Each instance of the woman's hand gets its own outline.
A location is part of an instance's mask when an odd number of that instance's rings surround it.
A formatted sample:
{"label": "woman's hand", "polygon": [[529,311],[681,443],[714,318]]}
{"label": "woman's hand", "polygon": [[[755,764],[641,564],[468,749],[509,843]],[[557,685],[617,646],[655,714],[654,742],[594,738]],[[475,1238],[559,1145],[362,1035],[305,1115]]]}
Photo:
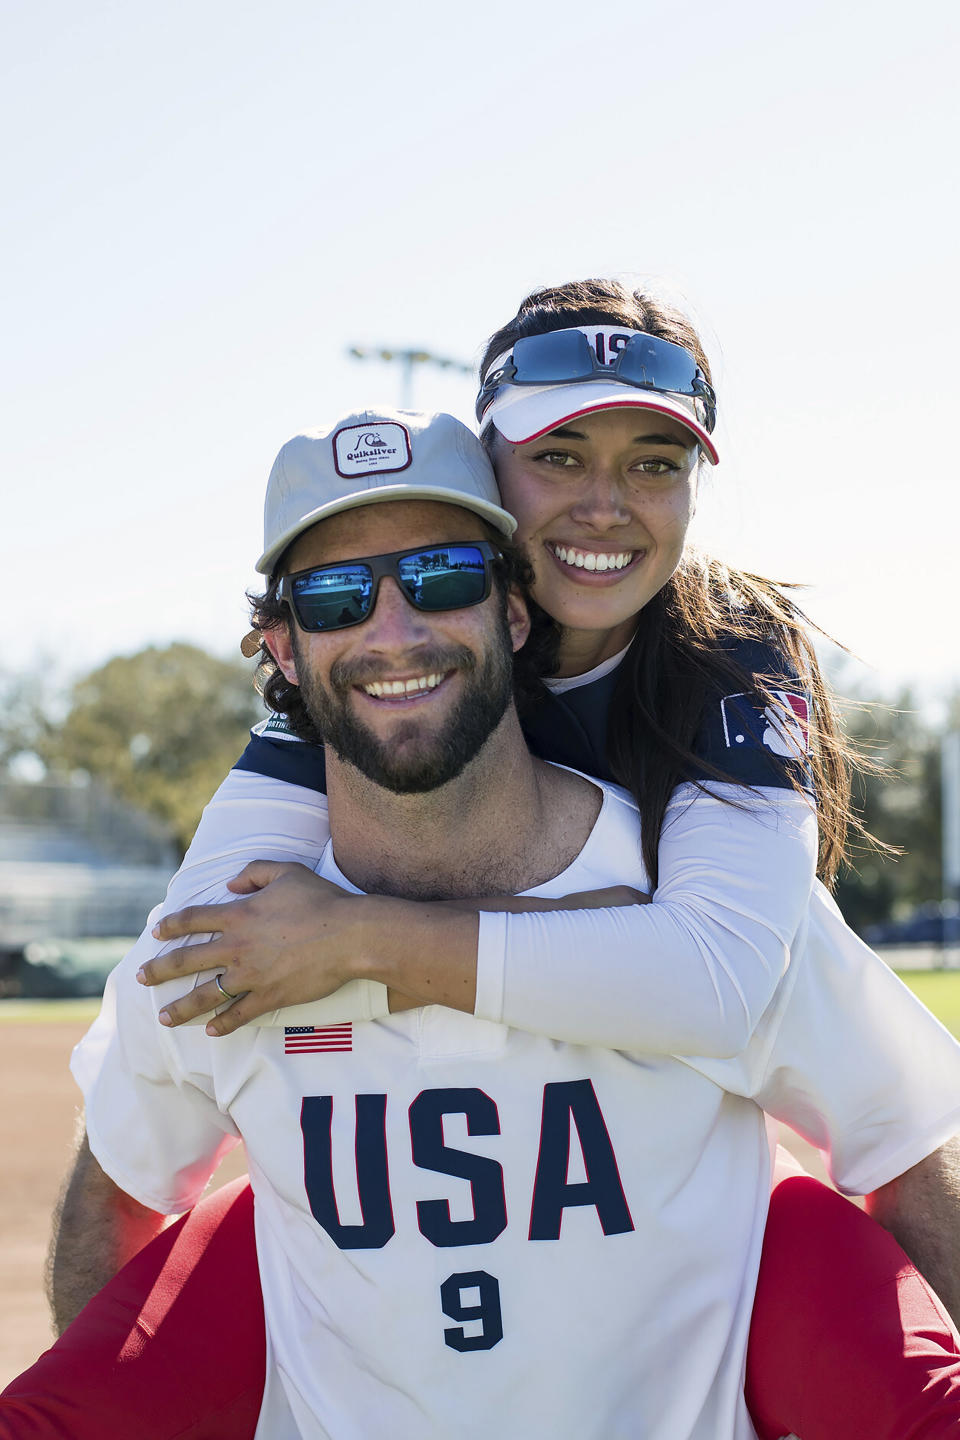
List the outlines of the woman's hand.
{"label": "woman's hand", "polygon": [[295,862],[254,861],[227,885],[245,902],[190,907],[162,918],[152,933],[162,941],[213,933],[213,939],[177,949],[146,962],[137,976],[147,986],[217,968],[224,992],[211,979],[160,1010],[161,1023],[174,1027],[223,1006],[225,990],[239,997],[208,1022],[206,1032],[212,1036],[227,1035],[266,1012],[325,998],[351,979],[365,976],[388,985],[390,1012],[436,1003],[472,1014],[475,1003],[478,910],[519,912],[623,906],[648,902],[650,897],[623,885],[561,897],[511,896],[424,903],[350,893]]}
{"label": "woman's hand", "polygon": [[[156,939],[165,941],[213,932],[214,939],[170,951],[145,963],[137,977],[148,986],[216,968],[225,990],[239,997],[205,1027],[209,1035],[226,1035],[266,1012],[328,996],[354,976],[363,948],[359,931],[373,899],[343,890],[297,862],[254,861],[227,885],[243,902],[190,907],[162,918],[152,932]],[[174,1027],[223,1005],[225,997],[213,979],[163,1007],[160,1022]]]}

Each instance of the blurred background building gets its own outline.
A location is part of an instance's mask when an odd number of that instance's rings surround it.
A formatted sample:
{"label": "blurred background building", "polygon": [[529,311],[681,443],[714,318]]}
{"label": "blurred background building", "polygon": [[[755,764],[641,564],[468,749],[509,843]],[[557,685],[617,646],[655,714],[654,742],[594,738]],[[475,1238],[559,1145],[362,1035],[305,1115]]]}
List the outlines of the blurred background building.
{"label": "blurred background building", "polygon": [[105,787],[85,777],[27,782],[0,778],[0,996],[93,995],[100,993],[105,975],[141,930],[147,913],[162,899],[170,876],[180,855],[170,827],[110,794]]}

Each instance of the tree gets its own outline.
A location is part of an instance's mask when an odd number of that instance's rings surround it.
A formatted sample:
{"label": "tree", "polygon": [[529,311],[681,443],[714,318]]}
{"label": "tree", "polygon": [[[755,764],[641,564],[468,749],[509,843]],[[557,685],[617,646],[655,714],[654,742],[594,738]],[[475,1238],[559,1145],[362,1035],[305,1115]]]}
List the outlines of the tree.
{"label": "tree", "polygon": [[250,669],[239,662],[221,660],[196,647],[178,642],[163,648],[149,647],[129,657],[116,657],[73,684],[62,723],[34,724],[30,744],[51,771],[86,771],[128,802],[160,818],[172,828],[182,849],[188,845],[202,809],[246,743],[248,728],[264,715],[262,703],[252,687]]}
{"label": "tree", "polygon": [[859,773],[854,784],[855,805],[867,830],[879,840],[902,851],[899,856],[871,849],[853,838],[853,865],[844,868],[837,883],[836,898],[849,923],[856,929],[910,910],[922,902],[941,898],[941,827],[940,734],[921,717],[910,691],[903,691],[892,705],[853,704],[847,711],[846,731],[864,752],[885,767],[882,774]]}
{"label": "tree", "polygon": [[55,676],[55,668],[51,661],[41,661],[30,673],[0,673],[0,775],[14,774],[20,764],[27,756],[35,764],[41,752],[51,745],[62,720],[63,702]]}

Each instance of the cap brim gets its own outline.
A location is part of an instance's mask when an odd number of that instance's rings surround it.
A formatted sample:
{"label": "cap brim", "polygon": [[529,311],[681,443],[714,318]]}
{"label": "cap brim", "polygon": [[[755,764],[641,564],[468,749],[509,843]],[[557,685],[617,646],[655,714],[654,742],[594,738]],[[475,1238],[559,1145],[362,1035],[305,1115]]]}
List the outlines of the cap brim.
{"label": "cap brim", "polygon": [[273,546],[262,554],[256,564],[257,573],[270,575],[287,547],[304,531],[332,515],[363,506],[397,500],[429,500],[452,504],[475,513],[492,525],[509,539],[517,529],[517,522],[509,512],[479,497],[470,496],[459,490],[399,483],[353,493],[322,505],[303,517],[277,540]]}
{"label": "cap brim", "polygon": [[719,456],[710,434],[692,412],[692,402],[683,396],[658,391],[650,392],[620,383],[599,381],[580,384],[556,384],[545,386],[504,386],[483,416],[483,427],[492,422],[505,439],[515,444],[526,444],[548,433],[571,419],[594,411],[621,408],[636,408],[662,414],[676,421],[693,435],[712,464],[718,464]]}

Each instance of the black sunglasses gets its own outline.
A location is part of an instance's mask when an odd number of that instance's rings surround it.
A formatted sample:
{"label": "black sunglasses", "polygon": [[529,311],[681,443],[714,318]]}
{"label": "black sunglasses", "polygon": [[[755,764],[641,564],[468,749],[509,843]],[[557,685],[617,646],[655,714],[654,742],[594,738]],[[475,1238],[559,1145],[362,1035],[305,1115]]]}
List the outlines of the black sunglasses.
{"label": "black sunglasses", "polygon": [[278,597],[289,605],[302,631],[325,632],[360,624],[370,616],[375,604],[380,581],[385,575],[395,579],[407,600],[419,611],[439,612],[465,608],[481,603],[490,594],[492,563],[502,554],[493,543],[484,541],[428,546],[412,550],[359,558],[298,571],[282,578]]}
{"label": "black sunglasses", "polygon": [[692,397],[693,409],[709,434],[716,423],[716,395],[692,354],[681,345],[637,331],[624,341],[611,363],[602,362],[588,337],[581,330],[567,329],[517,339],[509,356],[485,376],[475,407],[479,421],[500,387],[507,385],[558,385],[610,379],[642,389]]}

